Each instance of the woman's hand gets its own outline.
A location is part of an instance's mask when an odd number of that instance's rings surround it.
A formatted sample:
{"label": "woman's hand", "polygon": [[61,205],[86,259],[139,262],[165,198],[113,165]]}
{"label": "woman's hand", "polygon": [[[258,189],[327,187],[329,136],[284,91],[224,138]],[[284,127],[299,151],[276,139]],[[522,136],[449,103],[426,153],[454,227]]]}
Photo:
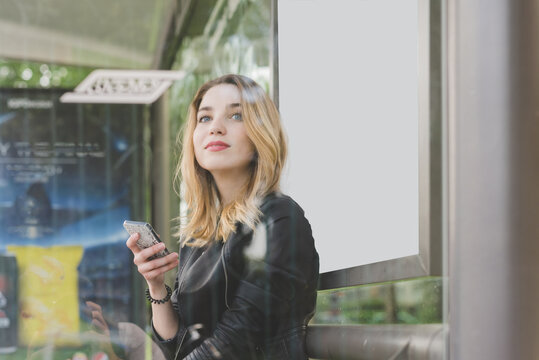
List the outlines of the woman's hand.
{"label": "woman's hand", "polygon": [[105,319],[105,317],[103,314],[101,306],[91,301],[86,301],[87,308],[89,313],[91,314],[92,320],[91,324],[98,332],[110,338],[110,331],[108,323]]}
{"label": "woman's hand", "polygon": [[163,257],[150,260],[147,259],[156,254],[165,248],[165,243],[159,243],[148,248],[141,250],[136,243],[140,236],[138,233],[130,236],[126,243],[127,247],[131,250],[134,256],[133,262],[137,267],[138,271],[145,279],[149,286],[150,292],[155,292],[152,290],[160,290],[164,289],[164,273],[178,266],[178,254],[174,252]]}
{"label": "woman's hand", "polygon": [[[138,271],[146,280],[150,294],[153,299],[164,299],[167,295],[167,290],[165,287],[165,273],[178,265],[179,261],[178,254],[174,252],[163,257],[149,260],[149,258],[164,249],[165,245],[161,243],[156,244],[148,248],[141,250],[136,244],[140,234],[132,234],[126,242],[127,247],[131,250],[134,256],[133,262],[137,267]],[[173,307],[171,301],[163,303],[152,303],[152,323],[157,334],[165,339],[172,339],[178,331],[178,316]]]}

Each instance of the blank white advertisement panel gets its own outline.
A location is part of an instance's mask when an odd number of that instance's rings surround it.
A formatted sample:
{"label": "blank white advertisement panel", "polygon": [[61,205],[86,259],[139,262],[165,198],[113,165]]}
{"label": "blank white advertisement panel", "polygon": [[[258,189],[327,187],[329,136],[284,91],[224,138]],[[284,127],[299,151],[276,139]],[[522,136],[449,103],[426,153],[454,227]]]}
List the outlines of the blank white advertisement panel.
{"label": "blank white advertisement panel", "polygon": [[418,52],[418,0],[279,0],[278,5],[278,80],[280,112],[289,138],[289,159],[283,183],[283,191],[291,195],[304,209],[311,224],[321,260],[321,273],[419,254],[419,199],[418,176],[419,169]]}

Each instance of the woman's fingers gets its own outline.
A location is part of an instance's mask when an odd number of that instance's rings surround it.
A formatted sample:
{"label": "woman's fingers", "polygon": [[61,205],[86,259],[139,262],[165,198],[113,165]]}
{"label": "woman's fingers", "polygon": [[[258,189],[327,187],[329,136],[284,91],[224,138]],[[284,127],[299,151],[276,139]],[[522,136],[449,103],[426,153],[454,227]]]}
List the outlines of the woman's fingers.
{"label": "woman's fingers", "polygon": [[103,330],[108,330],[108,326],[102,315],[102,313],[97,311],[92,311],[92,324],[96,325],[100,330],[105,331]]}
{"label": "woman's fingers", "polygon": [[102,311],[102,309],[100,305],[94,302],[88,300],[87,302],[86,300],[86,304],[90,310],[95,311]]}
{"label": "woman's fingers", "polygon": [[92,318],[92,324],[98,331],[107,335],[110,333],[108,325],[103,315],[101,306],[91,301],[85,301]]}
{"label": "woman's fingers", "polygon": [[[145,262],[139,266],[139,269],[147,269],[149,270],[162,267],[174,262],[178,263],[177,262],[178,258],[178,254],[176,253],[172,253],[163,257],[159,257],[150,261]],[[152,253],[152,255],[154,254],[156,253]]]}
{"label": "woman's fingers", "polygon": [[174,268],[178,265],[178,261],[176,260],[175,262],[169,263],[166,265],[149,271],[143,274],[144,278],[149,281],[153,280],[158,277],[162,275],[168,271]]}
{"label": "woman's fingers", "polygon": [[152,256],[163,250],[166,247],[164,243],[161,242],[145,249],[140,249],[137,244],[137,242],[140,236],[137,232],[136,234],[131,235],[126,242],[126,246],[131,250],[135,257],[133,262],[138,265],[142,263]]}
{"label": "woman's fingers", "polygon": [[162,257],[151,260],[148,260],[149,258],[165,249],[165,244],[161,242],[145,249],[140,249],[137,244],[137,240],[139,239],[140,235],[137,233],[131,235],[126,242],[127,247],[131,250],[134,256],[133,262],[137,267],[139,273],[147,280],[152,280],[162,275],[166,272],[174,268],[178,265],[178,253],[172,253]]}
{"label": "woman's fingers", "polygon": [[110,331],[106,323],[104,323],[100,320],[95,318],[93,318],[91,323],[94,328],[97,332],[107,336],[110,336]]}
{"label": "woman's fingers", "polygon": [[136,253],[134,253],[135,257],[134,258],[134,263],[138,266],[144,263],[152,256],[157,254],[164,249],[165,249],[165,244],[161,242],[160,243],[153,245],[152,246],[142,250],[140,250]]}
{"label": "woman's fingers", "polygon": [[178,263],[178,253],[172,253],[163,257],[154,259],[154,260],[144,262],[138,266],[139,272],[143,273],[147,273],[151,271],[163,268],[169,268],[170,266],[175,267]]}
{"label": "woman's fingers", "polygon": [[137,244],[137,242],[140,236],[138,233],[135,233],[130,236],[126,242],[127,247],[135,254],[140,250]]}
{"label": "woman's fingers", "polygon": [[174,268],[178,265],[178,253],[171,253],[164,257],[155,259],[151,261],[145,261],[138,265],[138,271],[144,276],[146,280],[151,280],[164,273]]}

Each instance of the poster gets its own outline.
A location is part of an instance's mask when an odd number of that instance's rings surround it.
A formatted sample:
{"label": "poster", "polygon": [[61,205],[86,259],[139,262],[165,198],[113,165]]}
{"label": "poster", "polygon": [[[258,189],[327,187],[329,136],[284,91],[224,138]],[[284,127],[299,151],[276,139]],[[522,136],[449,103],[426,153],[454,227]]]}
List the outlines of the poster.
{"label": "poster", "polygon": [[[130,321],[132,315],[131,300],[131,255],[125,244],[127,235],[121,224],[142,207],[140,180],[142,176],[142,125],[141,108],[135,105],[61,104],[58,99],[62,92],[33,90],[10,90],[0,90],[0,226],[0,253],[16,248],[19,256],[35,256],[43,251],[26,252],[19,250],[26,248],[60,249],[44,258],[21,261],[29,264],[27,271],[19,274],[21,283],[32,276],[45,295],[48,281],[54,275],[62,274],[65,248],[81,247],[82,255],[76,265],[77,276],[75,294],[79,308],[74,310],[85,320],[82,308],[87,300],[99,303],[112,321]],[[24,313],[19,319],[24,322]]]}

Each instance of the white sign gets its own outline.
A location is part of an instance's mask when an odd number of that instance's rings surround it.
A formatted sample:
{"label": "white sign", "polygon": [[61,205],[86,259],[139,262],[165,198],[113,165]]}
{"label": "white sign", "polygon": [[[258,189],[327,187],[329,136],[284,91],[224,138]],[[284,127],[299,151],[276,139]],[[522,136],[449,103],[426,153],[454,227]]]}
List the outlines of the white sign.
{"label": "white sign", "polygon": [[67,92],[61,96],[60,101],[64,103],[96,103],[119,104],[150,104],[154,102],[169,88],[173,81],[177,81],[183,79],[185,75],[184,72],[163,70],[117,70],[99,69],[93,71],[75,88],[73,92]]}
{"label": "white sign", "polygon": [[419,250],[418,122],[418,0],[281,0],[278,4],[279,98],[281,114],[288,134],[290,151],[287,171],[283,180],[283,191],[289,194],[303,207],[312,226],[317,248],[321,257],[321,273],[417,254]]}

